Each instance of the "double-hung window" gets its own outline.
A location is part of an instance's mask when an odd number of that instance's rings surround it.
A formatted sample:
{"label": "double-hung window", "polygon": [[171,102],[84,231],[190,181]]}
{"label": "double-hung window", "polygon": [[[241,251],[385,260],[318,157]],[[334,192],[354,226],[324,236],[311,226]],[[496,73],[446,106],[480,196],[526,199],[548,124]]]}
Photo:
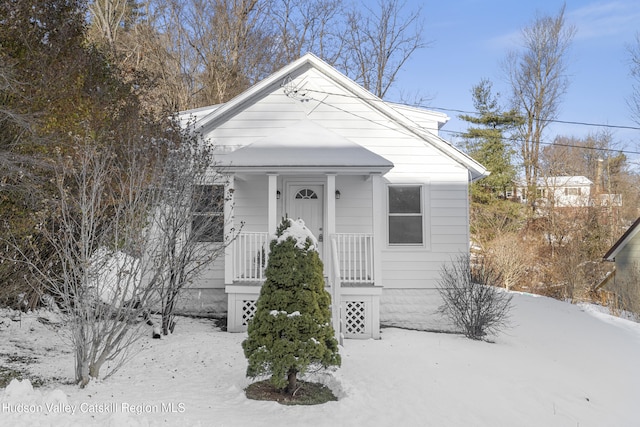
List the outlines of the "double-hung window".
{"label": "double-hung window", "polygon": [[571,187],[569,188],[565,188],[564,191],[565,195],[577,196],[581,195],[581,188]]}
{"label": "double-hung window", "polygon": [[423,220],[422,185],[388,185],[388,240],[390,245],[420,245],[424,243]]}
{"label": "double-hung window", "polygon": [[193,190],[192,209],[192,231],[196,234],[198,241],[205,242],[224,242],[224,185],[196,185]]}

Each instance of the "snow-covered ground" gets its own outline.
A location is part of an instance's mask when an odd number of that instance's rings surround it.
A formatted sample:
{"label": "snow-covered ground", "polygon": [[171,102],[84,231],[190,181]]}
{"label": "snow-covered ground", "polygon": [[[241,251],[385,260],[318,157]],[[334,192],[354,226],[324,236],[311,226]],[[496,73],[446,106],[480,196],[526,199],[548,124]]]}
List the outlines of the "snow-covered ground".
{"label": "snow-covered ground", "polygon": [[637,426],[640,422],[640,324],[609,316],[590,306],[578,306],[541,297],[514,293],[512,328],[495,338],[495,343],[471,341],[462,336],[384,328],[381,340],[347,340],[341,350],[343,366],[334,372],[316,377],[332,388],[340,400],[316,406],[283,406],[273,402],[246,400],[243,390],[250,382],[245,377],[246,362],[240,345],[246,334],[221,333],[210,320],[182,318],[173,336],[161,340],[143,339],[136,357],[109,379],[90,383],[84,390],[68,383],[73,377],[73,354],[65,347],[64,337],[36,319],[44,313],[23,314],[19,322],[0,316],[0,358],[15,360],[32,356],[29,368],[40,376],[62,378],[41,388],[32,389],[28,381],[14,382],[0,392],[0,426],[272,426],[276,425],[323,426]]}

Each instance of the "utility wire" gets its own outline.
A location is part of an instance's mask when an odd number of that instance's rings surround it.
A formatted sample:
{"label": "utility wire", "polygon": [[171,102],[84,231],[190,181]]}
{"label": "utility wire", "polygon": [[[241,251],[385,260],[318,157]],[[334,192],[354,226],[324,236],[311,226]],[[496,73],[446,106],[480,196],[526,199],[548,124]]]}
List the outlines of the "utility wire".
{"label": "utility wire", "polygon": [[[428,107],[411,105],[384,101],[376,97],[364,98],[350,94],[329,92],[305,88],[306,92],[313,93],[365,100],[371,102],[379,102],[387,104],[392,104],[403,105],[410,108],[445,111],[466,114],[480,115],[478,113],[464,110],[438,107]],[[567,144],[556,142],[540,141],[540,145],[551,145],[590,150],[640,155],[640,151],[636,151],[621,149],[591,147],[571,144]],[[621,125],[609,125],[584,122],[555,120],[548,119],[547,122],[609,128],[633,130],[640,130],[640,127],[627,126]],[[461,137],[465,134],[465,132],[442,129],[438,132],[446,133]],[[521,138],[513,137],[506,137],[502,136],[502,141],[520,142],[524,142]],[[340,110],[357,116],[358,115],[343,109],[339,108]],[[414,121],[398,111],[402,115],[410,121]],[[416,130],[425,131],[425,129],[416,127]],[[367,118],[358,116],[358,117],[374,122]],[[376,124],[381,125],[381,123],[375,122]],[[324,104],[326,102],[318,101]],[[337,106],[332,105],[335,109]]]}
{"label": "utility wire", "polygon": [[[546,119],[540,121],[551,123],[569,124],[574,125],[587,126],[609,128],[617,129],[634,130],[640,130],[640,127],[624,125],[615,125],[594,123],[577,121],[572,121],[552,119]],[[467,114],[480,115],[476,112],[467,111],[463,110],[446,108],[442,107],[424,107],[424,108],[442,111],[457,112],[455,113]]]}
{"label": "utility wire", "polygon": [[[366,100],[372,102],[381,102],[389,104],[397,104],[412,108],[443,111],[465,114],[472,114],[478,116],[479,112],[475,112],[458,109],[430,106],[414,105],[404,104],[397,102],[391,102],[382,100],[376,97],[372,97],[367,99],[350,94],[327,92],[329,91],[321,91],[310,89],[304,89],[308,92],[314,92],[314,93],[360,99]],[[603,124],[598,123],[575,121],[548,119],[541,119],[541,121],[552,123],[568,124],[584,126],[598,127],[631,130],[640,130],[640,127],[635,126]]]}
{"label": "utility wire", "polygon": [[[635,151],[623,149],[607,148],[594,147],[572,144],[568,144],[555,141],[553,142],[544,141],[540,141],[540,145],[549,145],[558,146],[581,149],[598,151],[605,152],[611,152],[629,154],[640,155],[640,151]],[[463,137],[465,132],[446,130],[442,129],[439,131],[443,133],[453,134],[454,136]],[[519,142],[524,142],[521,138],[513,137],[506,137],[504,136],[500,139],[504,141]]]}

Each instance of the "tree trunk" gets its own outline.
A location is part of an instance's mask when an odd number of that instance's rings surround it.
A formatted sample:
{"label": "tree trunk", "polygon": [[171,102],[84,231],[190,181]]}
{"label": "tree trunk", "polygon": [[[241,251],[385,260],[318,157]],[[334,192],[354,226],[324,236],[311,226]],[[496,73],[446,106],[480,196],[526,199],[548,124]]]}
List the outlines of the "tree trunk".
{"label": "tree trunk", "polygon": [[296,389],[297,381],[297,371],[291,369],[288,373],[288,383],[287,390],[288,394],[293,395]]}
{"label": "tree trunk", "polygon": [[166,336],[173,332],[173,317],[172,313],[173,309],[167,306],[163,312],[162,317],[162,334]]}
{"label": "tree trunk", "polygon": [[89,382],[89,369],[88,362],[84,346],[76,345],[76,372],[75,372],[77,384],[83,389]]}
{"label": "tree trunk", "polygon": [[166,303],[162,312],[162,334],[166,336],[174,332],[175,323],[174,319],[175,319],[174,311],[175,309],[177,293],[172,293],[172,295]]}

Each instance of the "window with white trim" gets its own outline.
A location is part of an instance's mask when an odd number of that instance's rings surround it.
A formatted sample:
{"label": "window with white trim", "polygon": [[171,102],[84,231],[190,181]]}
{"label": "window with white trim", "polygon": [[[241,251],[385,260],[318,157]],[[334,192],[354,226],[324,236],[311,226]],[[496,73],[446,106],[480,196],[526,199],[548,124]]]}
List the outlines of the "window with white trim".
{"label": "window with white trim", "polygon": [[420,245],[424,243],[423,220],[422,185],[388,185],[388,241],[390,245]]}
{"label": "window with white trim", "polygon": [[224,242],[224,197],[225,199],[224,185],[196,185],[193,190],[192,209],[192,230],[197,236],[197,240],[203,242]]}

